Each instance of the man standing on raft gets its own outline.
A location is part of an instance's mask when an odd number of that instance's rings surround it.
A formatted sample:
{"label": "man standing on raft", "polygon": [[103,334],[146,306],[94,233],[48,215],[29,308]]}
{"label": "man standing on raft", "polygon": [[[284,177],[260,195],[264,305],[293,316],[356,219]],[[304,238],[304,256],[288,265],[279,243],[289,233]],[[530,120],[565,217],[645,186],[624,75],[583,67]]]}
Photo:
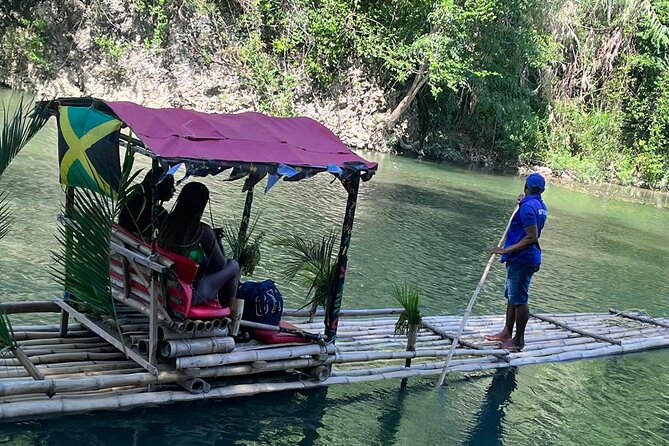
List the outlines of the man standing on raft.
{"label": "man standing on raft", "polygon": [[[524,194],[520,196],[518,202],[519,208],[512,220],[503,248],[497,247],[491,252],[502,255],[500,261],[506,263],[507,273],[505,288],[505,296],[508,301],[507,305],[505,326],[502,331],[494,335],[486,336],[486,340],[501,341],[501,347],[510,351],[520,351],[524,346],[524,332],[529,318],[528,293],[532,275],[539,270],[541,263],[541,250],[538,242],[548,214],[547,208],[543,202],[541,195],[545,189],[545,179],[536,172],[526,179]],[[516,334],[512,337],[514,323],[516,327]]]}

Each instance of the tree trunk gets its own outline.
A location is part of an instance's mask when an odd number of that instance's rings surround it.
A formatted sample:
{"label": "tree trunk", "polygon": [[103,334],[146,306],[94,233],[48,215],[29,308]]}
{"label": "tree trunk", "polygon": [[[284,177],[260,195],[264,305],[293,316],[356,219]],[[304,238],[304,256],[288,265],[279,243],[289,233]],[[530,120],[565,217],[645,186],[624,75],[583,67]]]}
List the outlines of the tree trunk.
{"label": "tree trunk", "polygon": [[405,96],[385,120],[383,124],[386,131],[392,129],[402,115],[409,107],[415,98],[417,94],[427,81],[429,76],[428,67],[429,69],[429,59],[425,57],[414,79],[413,83],[407,92]]}
{"label": "tree trunk", "polygon": [[[409,330],[407,342],[407,346],[406,350],[411,352],[415,351],[415,348],[419,326],[415,325],[416,326],[411,326]],[[405,358],[405,367],[411,367],[411,358]]]}

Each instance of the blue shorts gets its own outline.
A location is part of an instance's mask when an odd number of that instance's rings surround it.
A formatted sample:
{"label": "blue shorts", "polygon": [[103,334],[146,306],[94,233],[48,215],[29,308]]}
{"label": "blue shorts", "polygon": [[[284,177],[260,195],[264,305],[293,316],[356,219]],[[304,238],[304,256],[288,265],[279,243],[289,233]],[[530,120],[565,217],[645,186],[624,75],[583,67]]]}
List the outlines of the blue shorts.
{"label": "blue shorts", "polygon": [[507,275],[505,285],[505,292],[504,294],[510,305],[524,305],[528,303],[528,293],[532,275],[539,270],[539,265],[515,265],[507,262]]}

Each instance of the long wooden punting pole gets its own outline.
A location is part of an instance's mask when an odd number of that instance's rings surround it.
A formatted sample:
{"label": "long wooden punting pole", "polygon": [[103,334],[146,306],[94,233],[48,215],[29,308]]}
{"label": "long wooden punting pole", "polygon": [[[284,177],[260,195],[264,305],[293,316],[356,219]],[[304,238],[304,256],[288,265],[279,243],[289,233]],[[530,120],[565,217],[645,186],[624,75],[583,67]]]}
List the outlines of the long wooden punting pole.
{"label": "long wooden punting pole", "polygon": [[348,251],[350,245],[355,214],[360,178],[360,173],[356,172],[350,177],[342,182],[348,193],[347,203],[343,225],[339,251],[337,261],[337,269],[339,276],[337,284],[336,292],[328,298],[326,305],[325,320],[324,319],[325,327],[324,335],[329,342],[334,342],[336,337],[347,269]]}
{"label": "long wooden punting pole", "polygon": [[[451,353],[447,358],[438,381],[437,387],[441,387],[448,372],[448,366],[453,352],[457,346],[470,314],[478,296],[482,289],[489,272],[496,257],[496,254],[492,254],[487,263],[482,276],[472,296],[463,316],[461,324],[451,346]],[[516,206],[510,217],[503,233],[497,246],[501,248],[506,238],[513,219],[520,206]]]}

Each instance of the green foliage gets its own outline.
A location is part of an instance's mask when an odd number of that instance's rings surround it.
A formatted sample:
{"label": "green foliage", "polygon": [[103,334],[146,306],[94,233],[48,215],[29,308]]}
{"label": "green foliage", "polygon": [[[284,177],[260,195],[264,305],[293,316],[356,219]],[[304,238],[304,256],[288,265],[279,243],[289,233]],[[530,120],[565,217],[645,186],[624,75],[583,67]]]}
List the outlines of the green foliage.
{"label": "green foliage", "polygon": [[52,253],[56,264],[52,271],[55,280],[67,290],[75,302],[83,305],[86,310],[99,314],[114,315],[109,274],[109,249],[112,223],[129,198],[133,180],[141,171],[131,174],[134,159],[132,151],[126,151],[120,179],[119,193],[112,198],[84,189],[73,189],[73,202],[71,207],[64,210],[64,225],[59,226],[58,240],[61,246],[60,251]]}
{"label": "green foliage", "polygon": [[[669,61],[668,53],[669,47],[669,2],[663,0],[634,2],[626,1],[613,4],[613,15],[607,5],[593,0],[581,3],[577,12],[581,27],[578,35],[557,36],[562,40],[566,52],[572,56],[559,67],[549,70],[552,77],[559,78],[555,91],[560,97],[555,101],[546,119],[541,123],[538,139],[540,149],[536,152],[523,154],[529,159],[541,161],[559,172],[568,172],[580,180],[595,181],[609,181],[648,187],[665,188],[669,185]],[[568,72],[562,73],[564,63],[568,64]]]}
{"label": "green foliage", "polygon": [[296,234],[279,240],[277,244],[285,249],[291,258],[286,262],[285,277],[290,281],[297,277],[301,278],[301,283],[309,289],[306,297],[309,303],[324,307],[328,299],[334,295],[338,281],[336,254],[333,249],[337,238],[334,233],[312,240],[303,238]]}
{"label": "green foliage", "polygon": [[553,125],[545,126],[541,135],[541,142],[545,152],[540,157],[559,173],[570,173],[583,181],[592,181],[611,180],[615,174],[623,166],[627,166],[628,154],[620,151],[620,114],[614,114],[607,112],[593,112],[583,106],[579,106],[574,100],[569,102],[557,102],[552,112]]}
{"label": "green foliage", "polygon": [[[312,89],[330,96],[347,84],[349,69],[355,67],[384,87],[391,102],[398,105],[413,85],[421,85],[409,111],[411,135],[416,151],[438,159],[483,163],[541,163],[587,181],[610,181],[660,188],[669,187],[669,0],[620,0],[612,3],[595,0],[543,2],[539,0],[368,0],[292,0],[186,0],[132,0],[134,11],[147,26],[145,46],[154,50],[165,46],[173,17],[191,17],[190,13],[209,15],[215,33],[196,50],[207,65],[223,55],[235,57],[244,86],[258,99],[255,109],[280,116],[292,116],[296,99]],[[2,51],[8,60],[29,60],[38,66],[47,67],[46,23],[25,9],[23,20],[13,21],[3,36]],[[118,62],[125,48],[102,35],[94,40],[109,60]],[[220,53],[213,41],[231,45]]]}
{"label": "green foliage", "polygon": [[112,63],[117,64],[120,60],[123,55],[128,51],[130,45],[121,45],[114,40],[106,36],[97,36],[93,38],[94,43],[100,48],[104,56]]}
{"label": "green foliage", "polygon": [[0,194],[0,240],[6,236],[9,232],[10,227],[12,222],[11,209],[8,200],[8,194],[3,190]]}
{"label": "green foliage", "polygon": [[11,96],[8,101],[3,101],[0,110],[2,117],[2,130],[0,134],[0,176],[27,143],[44,125],[48,119],[48,112],[44,109],[37,110],[34,105],[34,99],[32,96],[20,95],[19,97]]}
{"label": "green foliage", "polygon": [[294,100],[294,91],[297,85],[296,78],[282,70],[274,54],[266,52],[264,44],[258,32],[252,32],[238,51],[239,56],[246,68],[241,74],[247,79],[249,85],[260,98],[260,103],[256,105],[260,111],[279,116],[291,116],[293,112]]}
{"label": "green foliage", "polygon": [[420,311],[420,294],[419,290],[406,283],[402,285],[394,285],[392,292],[393,296],[402,307],[403,309],[395,326],[395,334],[400,335],[407,335],[412,328],[416,328],[421,324],[422,318]]}
{"label": "green foliage", "polygon": [[4,353],[10,349],[16,348],[16,343],[14,339],[14,335],[11,323],[7,315],[4,311],[0,311],[0,353]]}
{"label": "green foliage", "polygon": [[[34,98],[22,95],[18,97],[12,96],[7,102],[3,101],[0,110],[2,114],[2,129],[0,135],[0,176],[31,138],[41,129],[48,119],[48,115],[45,109],[36,110],[33,102]],[[11,222],[11,213],[7,193],[0,190],[0,239],[8,234]]]}
{"label": "green foliage", "polygon": [[168,12],[173,0],[134,0],[133,6],[135,11],[143,17],[145,17],[152,26],[152,32],[151,37],[147,37],[144,41],[144,46],[148,49],[158,49],[162,47],[166,40],[170,26],[170,22]]}
{"label": "green foliage", "polygon": [[50,65],[46,53],[48,45],[46,34],[46,22],[41,19],[30,20],[25,18],[21,18],[15,27],[10,28],[5,31],[1,48],[7,60],[26,61],[34,64],[43,69],[49,69]]}
{"label": "green foliage", "polygon": [[255,268],[259,263],[261,259],[260,247],[264,236],[262,232],[254,236],[255,230],[259,217],[257,214],[249,225],[245,234],[240,234],[239,230],[241,226],[240,222],[236,221],[232,221],[226,222],[225,226],[224,237],[230,248],[230,251],[234,259],[239,263],[242,274],[249,276],[253,274]]}

